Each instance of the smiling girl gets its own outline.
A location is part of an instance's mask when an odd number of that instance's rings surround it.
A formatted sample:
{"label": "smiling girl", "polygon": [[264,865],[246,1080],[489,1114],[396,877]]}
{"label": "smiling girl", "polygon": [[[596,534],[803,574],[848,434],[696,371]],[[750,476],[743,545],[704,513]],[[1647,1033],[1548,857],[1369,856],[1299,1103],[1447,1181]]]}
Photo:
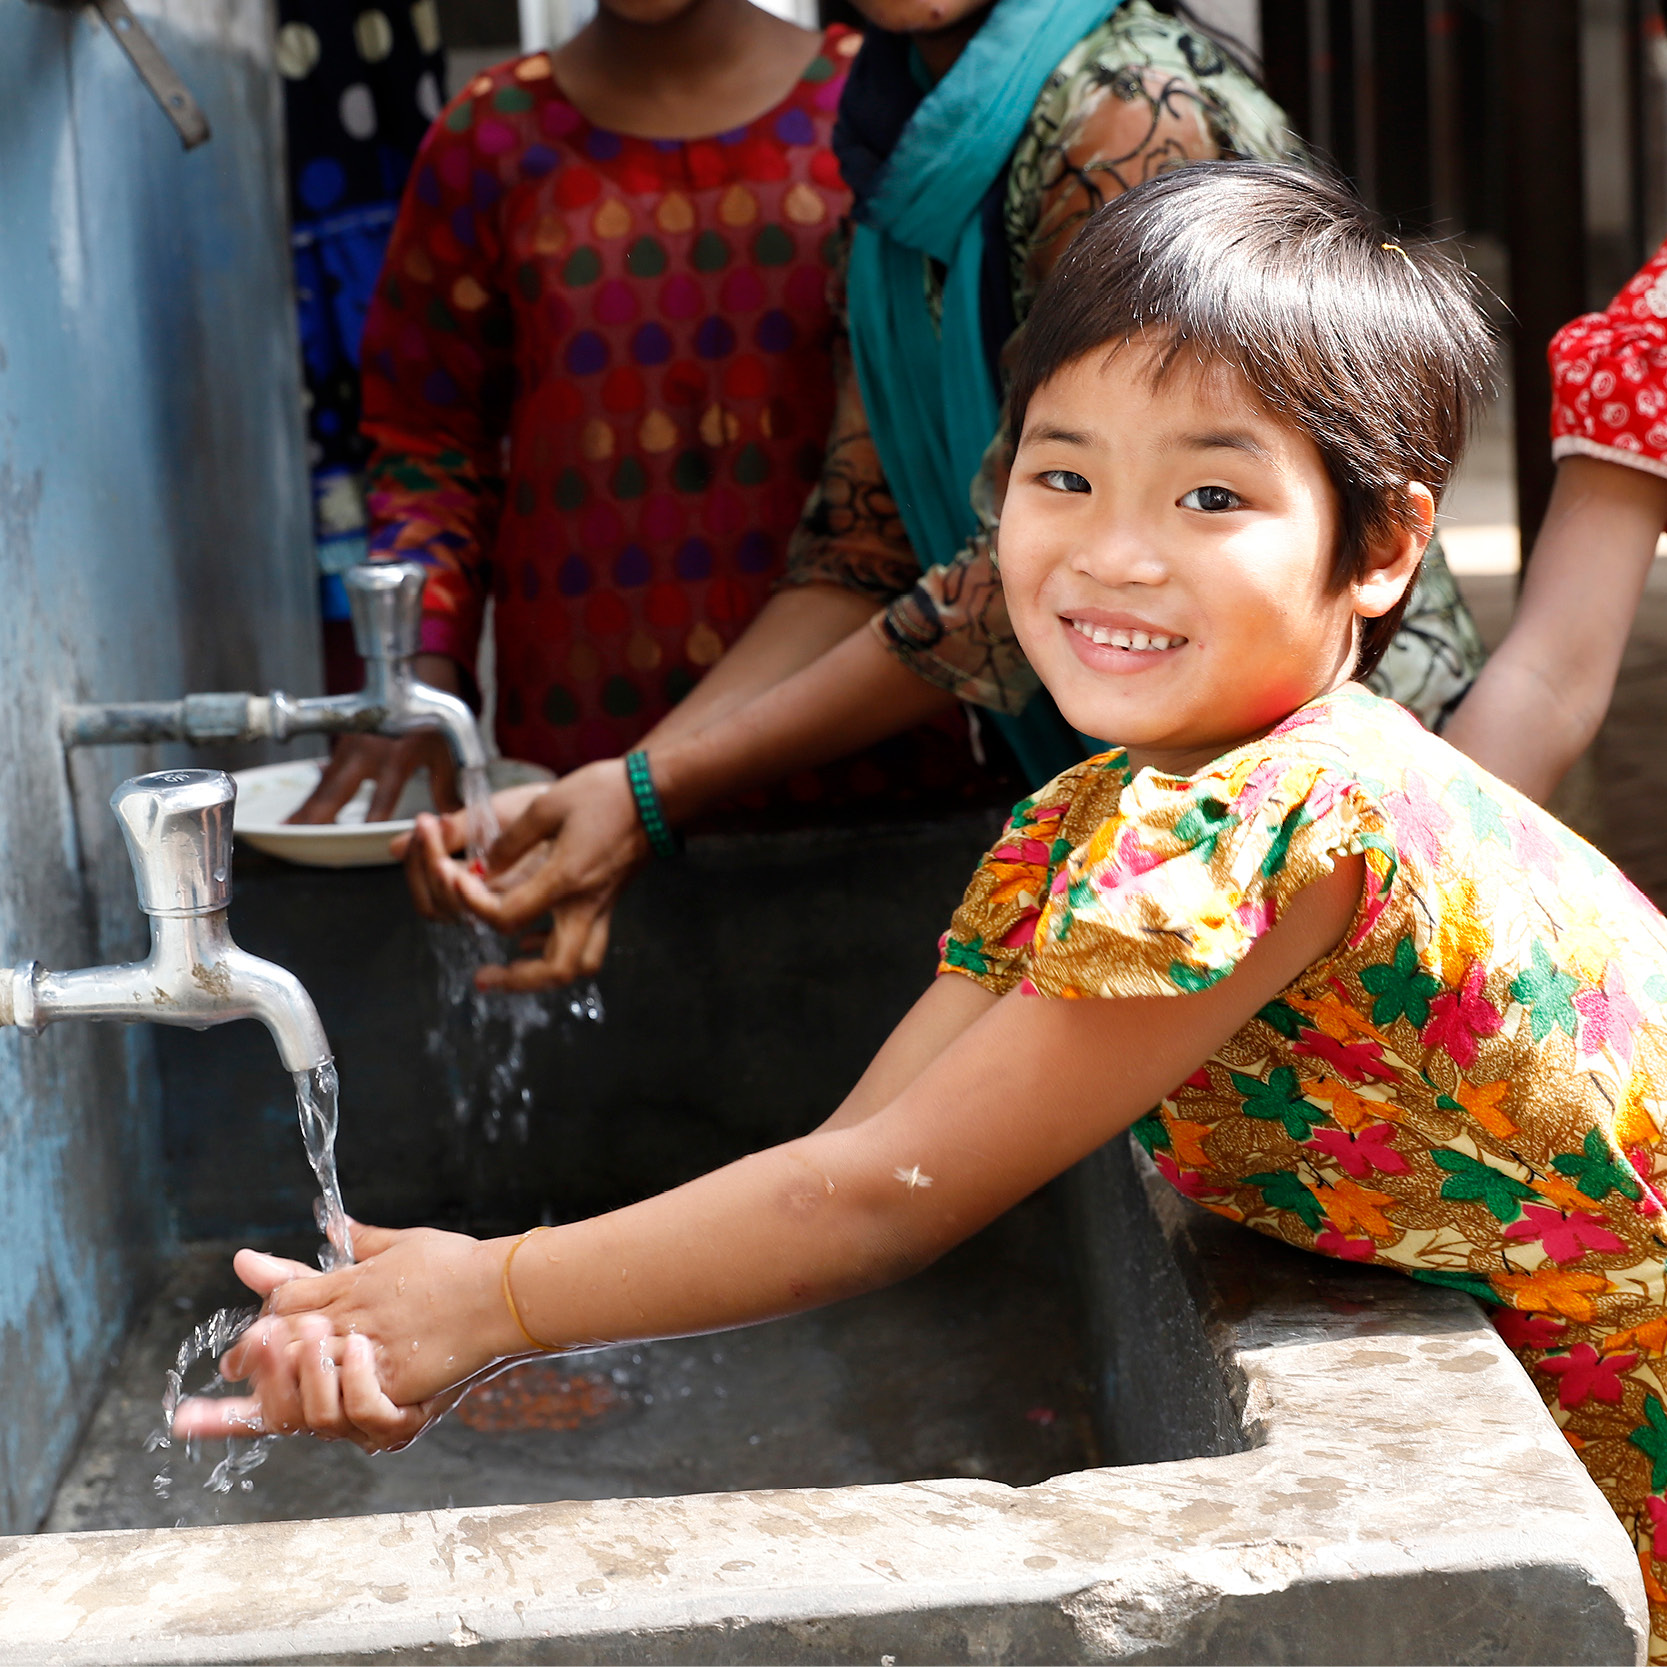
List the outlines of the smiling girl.
{"label": "smiling girl", "polygon": [[974,876],[944,942],[941,972],[837,1111],[817,1131],[613,1214],[505,1240],[359,1228],[364,1263],[329,1276],[244,1251],[236,1264],[267,1313],[224,1362],[227,1377],[252,1379],[254,1401],[191,1406],[180,1427],[212,1434],[241,1419],[396,1447],[455,1400],[460,1383],[510,1356],[743,1325],[876,1287],[923,1266],[1106,1140],[1131,1127],[1171,1181],[1203,1205],[1297,1246],[1458,1287],[1496,1307],[1498,1323],[1640,1549],[1660,1655],[1667,1652],[1667,1603],[1654,1533],[1667,1477],[1667,1296],[1658,1112],[1667,1078],[1667,923],[1599,853],[1361,684],[1392,636],[1487,371],[1488,341],[1459,269],[1432,249],[1398,243],[1341,187],[1280,166],[1197,166],[1151,181],[1095,216],[1040,295],[1016,363],[1008,418],[1018,440],[998,552],[1013,630],[1071,725],[1117,743],[1027,798]]}

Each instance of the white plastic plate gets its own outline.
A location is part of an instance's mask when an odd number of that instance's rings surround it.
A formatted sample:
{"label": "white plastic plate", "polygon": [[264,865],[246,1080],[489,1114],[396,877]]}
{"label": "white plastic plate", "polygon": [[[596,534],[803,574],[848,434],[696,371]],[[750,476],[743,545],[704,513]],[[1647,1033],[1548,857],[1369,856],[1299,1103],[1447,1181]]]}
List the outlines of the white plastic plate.
{"label": "white plastic plate", "polygon": [[[409,781],[398,803],[396,819],[372,823],[365,822],[373,790],[371,782],[363,783],[333,824],[295,825],[285,821],[313,791],[322,773],[322,760],[301,760],[246,769],[233,774],[238,790],[234,816],[235,835],[256,849],[301,865],[339,868],[393,864],[390,841],[412,829],[417,813],[433,809],[425,770]],[[555,779],[552,772],[533,763],[495,758],[488,767],[493,790]]]}

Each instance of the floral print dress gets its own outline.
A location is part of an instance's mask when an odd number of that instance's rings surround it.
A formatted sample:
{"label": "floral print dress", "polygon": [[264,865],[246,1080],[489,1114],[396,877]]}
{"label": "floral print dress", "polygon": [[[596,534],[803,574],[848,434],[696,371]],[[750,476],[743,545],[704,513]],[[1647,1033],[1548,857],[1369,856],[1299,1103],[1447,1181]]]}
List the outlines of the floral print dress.
{"label": "floral print dress", "polygon": [[1517,792],[1490,777],[1390,703],[1354,685],[1304,706],[1271,732],[1185,778],[1131,771],[1121,751],[1086,761],[1023,802],[975,875],[943,945],[941,971],[969,976],[993,991],[1076,998],[1175,995],[1223,980],[1294,895],[1348,852],[1364,858],[1364,891],[1346,936],[1134,1127],[1169,1181],[1205,1207],[1309,1251],[1391,1267],[1483,1300],[1636,1545],[1653,1616],[1652,1660],[1667,1660],[1667,1227],[1662,1129],[1667,1112],[1667,921],[1605,858]]}

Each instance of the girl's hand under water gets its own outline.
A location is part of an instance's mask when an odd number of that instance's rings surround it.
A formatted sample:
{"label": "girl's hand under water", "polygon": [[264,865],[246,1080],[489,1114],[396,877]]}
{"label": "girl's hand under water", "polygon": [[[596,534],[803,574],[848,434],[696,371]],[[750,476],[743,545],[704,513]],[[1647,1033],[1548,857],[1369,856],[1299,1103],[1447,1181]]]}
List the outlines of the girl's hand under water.
{"label": "girl's hand under water", "polygon": [[502,1261],[509,1244],[427,1229],[393,1230],[352,1224],[353,1240],[362,1260],[332,1274],[245,1248],[233,1263],[242,1281],[264,1299],[262,1313],[222,1359],[219,1370],[229,1382],[248,1382],[252,1394],[242,1397],[191,1397],[181,1403],[173,1425],[176,1436],[219,1437],[302,1433],[351,1441],[368,1452],[403,1448],[503,1361],[527,1352],[522,1338],[512,1330],[501,1292]]}

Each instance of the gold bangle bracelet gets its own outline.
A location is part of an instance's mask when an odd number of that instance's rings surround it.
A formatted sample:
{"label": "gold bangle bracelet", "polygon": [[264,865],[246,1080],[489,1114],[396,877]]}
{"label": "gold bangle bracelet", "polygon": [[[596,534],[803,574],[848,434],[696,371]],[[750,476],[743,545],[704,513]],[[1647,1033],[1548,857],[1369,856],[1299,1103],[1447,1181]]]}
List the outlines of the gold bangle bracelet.
{"label": "gold bangle bracelet", "polygon": [[549,1230],[547,1226],[542,1225],[528,1230],[517,1238],[506,1253],[501,1279],[502,1291],[506,1305],[516,1327],[532,1348],[543,1353],[559,1352],[557,1346],[544,1343],[534,1337],[523,1322],[514,1297],[511,1280],[512,1265],[517,1251],[537,1232]]}

